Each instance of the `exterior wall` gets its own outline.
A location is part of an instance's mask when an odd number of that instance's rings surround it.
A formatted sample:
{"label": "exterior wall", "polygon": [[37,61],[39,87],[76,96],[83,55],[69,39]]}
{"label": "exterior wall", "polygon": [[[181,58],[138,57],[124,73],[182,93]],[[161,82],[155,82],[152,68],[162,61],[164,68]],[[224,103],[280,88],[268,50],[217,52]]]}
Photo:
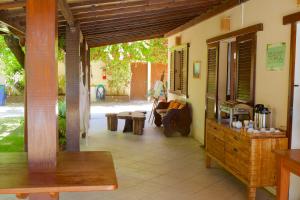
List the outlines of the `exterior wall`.
{"label": "exterior wall", "polygon": [[[168,44],[169,48],[175,46],[175,37],[181,35],[182,39],[182,43],[190,43],[189,72],[189,98],[186,100],[192,104],[193,112],[193,116],[192,135],[203,144],[204,140],[205,101],[207,70],[207,47],[206,40],[224,33],[220,29],[220,19],[226,16],[231,16],[231,31],[237,30],[245,27],[259,23],[263,23],[265,29],[257,34],[257,49],[256,72],[256,90],[255,99],[256,103],[262,103],[270,106],[273,110],[272,116],[274,126],[279,127],[286,127],[287,117],[288,85],[289,72],[290,38],[291,25],[282,25],[282,20],[283,16],[300,11],[295,0],[250,0],[242,5],[229,10],[194,26],[168,38]],[[285,65],[283,71],[266,71],[266,45],[280,42],[285,42],[287,45]],[[201,69],[201,79],[196,79],[192,78],[192,67],[193,61],[200,60],[202,64]],[[296,190],[295,180],[293,178],[290,199],[299,199],[300,195]],[[177,98],[173,95],[170,95],[171,98]]]}
{"label": "exterior wall", "polygon": [[[207,63],[207,47],[206,40],[225,33],[220,30],[220,21],[223,16],[231,16],[231,31],[236,30],[259,23],[264,23],[264,31],[258,32],[257,45],[256,76],[256,102],[269,105],[274,109],[273,116],[274,123],[277,127],[286,126],[287,100],[288,90],[289,62],[290,26],[291,25],[282,25],[282,18],[286,15],[300,10],[297,6],[295,0],[251,0],[243,4],[244,10],[244,24],[242,24],[242,6],[239,6],[216,16],[196,25],[178,34],[172,36],[168,38],[168,44],[169,48],[175,46],[175,37],[181,35],[182,39],[182,43],[190,43],[189,66],[189,97],[188,101],[192,104],[193,110],[193,119],[198,123],[193,123],[192,135],[202,143],[204,139],[205,97],[206,89]],[[265,66],[266,60],[266,47],[268,43],[286,42],[287,46],[285,66],[282,71],[267,71]],[[193,61],[201,60],[201,75],[200,79],[194,79],[192,73]],[[176,96],[170,95],[171,98],[177,98]]]}

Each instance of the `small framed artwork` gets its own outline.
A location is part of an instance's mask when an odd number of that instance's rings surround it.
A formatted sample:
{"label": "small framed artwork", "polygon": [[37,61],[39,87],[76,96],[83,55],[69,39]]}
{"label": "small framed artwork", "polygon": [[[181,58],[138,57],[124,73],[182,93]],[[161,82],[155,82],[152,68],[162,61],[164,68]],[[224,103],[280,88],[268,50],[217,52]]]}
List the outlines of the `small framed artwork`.
{"label": "small framed artwork", "polygon": [[193,77],[196,78],[200,78],[201,66],[201,62],[199,61],[195,61],[193,65]]}

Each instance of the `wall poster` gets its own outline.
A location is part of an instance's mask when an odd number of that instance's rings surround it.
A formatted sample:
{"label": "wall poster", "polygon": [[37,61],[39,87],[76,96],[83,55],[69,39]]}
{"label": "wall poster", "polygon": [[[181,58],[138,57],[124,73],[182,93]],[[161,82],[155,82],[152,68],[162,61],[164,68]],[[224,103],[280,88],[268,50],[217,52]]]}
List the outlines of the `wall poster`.
{"label": "wall poster", "polygon": [[274,71],[284,70],[283,69],[283,68],[285,64],[286,46],[286,43],[282,42],[284,43],[268,44],[267,47],[267,70]]}

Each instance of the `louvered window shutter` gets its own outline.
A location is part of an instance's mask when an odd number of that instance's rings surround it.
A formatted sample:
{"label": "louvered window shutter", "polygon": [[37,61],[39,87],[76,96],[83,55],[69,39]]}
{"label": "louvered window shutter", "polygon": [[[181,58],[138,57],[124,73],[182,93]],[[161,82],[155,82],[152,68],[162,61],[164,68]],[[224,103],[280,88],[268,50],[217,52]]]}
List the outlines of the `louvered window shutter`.
{"label": "louvered window shutter", "polygon": [[189,44],[188,44],[183,47],[178,47],[174,50],[171,52],[170,59],[170,92],[175,92],[178,94],[182,94],[187,96],[188,98],[188,64],[189,48]]}
{"label": "louvered window shutter", "polygon": [[206,117],[209,118],[216,118],[217,106],[217,89],[218,69],[218,62],[219,44],[217,43],[215,44],[209,45],[208,50],[208,63],[207,82],[207,86],[206,105]]}
{"label": "louvered window shutter", "polygon": [[189,65],[188,61],[189,53],[189,44],[187,47],[183,49],[182,60],[182,67],[183,65],[182,72],[182,81],[181,79],[182,85],[182,94],[186,95],[188,98],[188,69]]}
{"label": "louvered window shutter", "polygon": [[172,50],[170,57],[170,84],[169,82],[170,88],[170,92],[174,92],[175,88],[174,90],[175,87],[174,86],[174,80],[175,82],[174,77],[174,61],[175,63],[174,56],[175,52],[173,51]]}
{"label": "louvered window shutter", "polygon": [[175,59],[174,57],[175,62],[174,67],[174,71],[175,75],[174,73],[175,81],[174,80],[175,87],[175,91],[181,92],[182,86],[182,80],[181,82],[182,78],[181,79],[182,75],[182,67],[183,69],[182,57],[183,51],[176,51],[178,50],[174,51]]}
{"label": "louvered window shutter", "polygon": [[242,36],[241,36],[237,38],[237,70],[236,93],[236,100],[239,102],[246,103],[250,105],[254,105],[254,81],[255,77],[256,47],[256,34],[250,34]]}

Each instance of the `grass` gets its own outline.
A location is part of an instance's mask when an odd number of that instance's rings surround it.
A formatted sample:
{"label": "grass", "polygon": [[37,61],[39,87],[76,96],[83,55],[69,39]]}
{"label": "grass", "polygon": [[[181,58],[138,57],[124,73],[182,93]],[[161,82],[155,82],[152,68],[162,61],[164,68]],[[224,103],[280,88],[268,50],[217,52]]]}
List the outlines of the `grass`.
{"label": "grass", "polygon": [[24,151],[24,119],[19,117],[17,118],[0,118],[0,152],[20,152]]}

